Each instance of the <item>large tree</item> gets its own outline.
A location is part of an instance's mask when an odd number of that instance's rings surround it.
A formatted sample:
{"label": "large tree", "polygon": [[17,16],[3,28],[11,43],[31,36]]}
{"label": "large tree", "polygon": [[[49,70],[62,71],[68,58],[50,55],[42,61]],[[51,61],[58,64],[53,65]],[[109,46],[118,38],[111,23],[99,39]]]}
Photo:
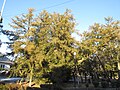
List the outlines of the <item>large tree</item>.
{"label": "large tree", "polygon": [[35,17],[33,13],[33,9],[30,9],[28,14],[24,15],[23,15],[20,17],[17,16],[13,19],[11,20],[14,21],[10,24],[13,29],[15,30],[17,36],[18,34],[19,36],[12,46],[14,52],[16,56],[15,65],[12,67],[11,72],[13,72],[13,75],[24,77],[28,77],[30,82],[30,86],[34,77],[34,82],[36,77],[38,79],[43,79],[44,74],[51,72],[52,72],[53,68],[60,67],[64,65],[69,66],[73,65],[73,53],[77,51],[75,45],[76,47],[76,42],[74,38],[72,38],[71,34],[75,32],[75,22],[73,17],[67,9],[64,14],[54,13],[49,13],[46,11],[41,12],[38,16]]}

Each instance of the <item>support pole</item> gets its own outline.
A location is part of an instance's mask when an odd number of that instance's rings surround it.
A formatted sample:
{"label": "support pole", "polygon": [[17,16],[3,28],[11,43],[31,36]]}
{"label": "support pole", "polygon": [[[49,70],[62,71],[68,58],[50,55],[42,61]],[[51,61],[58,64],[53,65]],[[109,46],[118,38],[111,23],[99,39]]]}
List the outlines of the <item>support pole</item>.
{"label": "support pole", "polygon": [[0,23],[2,23],[2,17],[3,11],[5,6],[6,0],[4,0],[1,11],[0,12]]}
{"label": "support pole", "polygon": [[3,11],[5,6],[6,0],[4,0],[3,5],[1,11],[1,15],[0,15],[2,18]]}

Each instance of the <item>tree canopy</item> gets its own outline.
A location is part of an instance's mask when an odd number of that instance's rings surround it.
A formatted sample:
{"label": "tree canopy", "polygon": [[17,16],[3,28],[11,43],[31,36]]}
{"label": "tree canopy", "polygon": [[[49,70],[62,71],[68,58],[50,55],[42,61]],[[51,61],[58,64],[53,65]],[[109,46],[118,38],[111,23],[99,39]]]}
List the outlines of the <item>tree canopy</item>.
{"label": "tree canopy", "polygon": [[117,63],[119,63],[120,57],[120,52],[119,54],[120,48],[120,21],[112,21],[114,20],[110,17],[106,18],[105,17],[106,24],[102,24],[96,23],[92,26],[90,28],[88,32],[85,32],[82,34],[83,36],[82,40],[80,44],[80,51],[82,50],[81,54],[88,59],[85,59],[88,61],[85,61],[90,63],[83,64],[86,66],[90,64],[90,65],[94,65],[90,67],[93,72],[94,70],[98,72],[99,71],[103,71],[105,72],[111,70],[118,70],[118,66]]}
{"label": "tree canopy", "polygon": [[[6,35],[7,35],[10,41],[11,42],[7,43],[12,52],[9,55],[11,54],[15,56],[14,64],[11,69],[11,75],[14,76],[19,76],[24,78],[28,78],[30,86],[32,81],[41,83],[40,82],[40,81],[57,83],[62,82],[69,80],[71,75],[77,71],[77,75],[81,75],[81,71],[90,73],[100,72],[104,72],[107,76],[107,71],[111,70],[115,71],[116,70],[120,70],[120,21],[114,21],[111,17],[105,18],[106,23],[104,24],[96,23],[90,27],[89,31],[82,34],[81,33],[82,37],[80,41],[76,41],[72,36],[73,33],[76,33],[75,27],[76,23],[74,18],[70,11],[71,10],[67,10],[62,14],[54,12],[55,13],[50,13],[46,11],[45,10],[38,14],[39,15],[34,15],[34,9],[29,9],[27,14],[23,14],[20,16],[15,16],[10,24],[10,25],[13,29],[12,31],[8,30],[5,30],[1,32]],[[64,76],[60,78],[64,73],[65,77]],[[74,55],[74,52],[76,52],[76,55]]]}
{"label": "tree canopy", "polygon": [[13,21],[10,25],[15,31],[15,35],[17,36],[18,34],[18,37],[14,42],[12,46],[13,50],[13,51],[17,57],[16,56],[15,64],[12,68],[11,70],[13,73],[13,75],[25,77],[29,77],[30,81],[34,80],[32,79],[35,78],[44,78],[41,76],[45,73],[51,72],[52,69],[56,67],[60,67],[64,65],[68,66],[73,65],[73,53],[77,51],[75,47],[76,43],[75,39],[70,35],[75,32],[75,21],[69,10],[65,10],[67,11],[62,14],[56,13],[49,13],[46,11],[41,12],[38,16],[34,16],[33,11],[33,9],[29,9],[29,10],[28,14],[24,15],[23,15],[20,17],[17,16],[11,20]]}

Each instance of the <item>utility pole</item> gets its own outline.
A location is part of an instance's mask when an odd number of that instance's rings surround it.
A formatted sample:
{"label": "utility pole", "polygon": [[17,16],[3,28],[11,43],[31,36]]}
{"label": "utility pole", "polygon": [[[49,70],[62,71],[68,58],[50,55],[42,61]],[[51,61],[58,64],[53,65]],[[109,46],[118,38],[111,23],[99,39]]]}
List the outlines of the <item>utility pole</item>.
{"label": "utility pole", "polygon": [[[5,6],[6,0],[4,0],[1,11],[0,12],[0,32],[1,32],[3,27],[2,23],[3,19],[2,17],[3,11]],[[0,47],[2,43],[0,39]]]}
{"label": "utility pole", "polygon": [[2,17],[3,11],[5,6],[6,0],[4,0],[1,11],[0,12],[0,26],[1,30],[3,27],[2,23],[3,19]]}

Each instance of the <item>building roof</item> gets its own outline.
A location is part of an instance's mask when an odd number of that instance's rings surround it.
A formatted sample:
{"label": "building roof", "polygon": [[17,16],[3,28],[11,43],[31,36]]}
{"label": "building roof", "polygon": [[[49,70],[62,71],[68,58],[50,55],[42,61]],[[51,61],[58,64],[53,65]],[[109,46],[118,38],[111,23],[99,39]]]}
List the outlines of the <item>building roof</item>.
{"label": "building roof", "polygon": [[13,65],[14,63],[15,62],[9,61],[0,61],[1,64]]}
{"label": "building roof", "polygon": [[5,56],[0,56],[0,61],[9,61],[9,59]]}
{"label": "building roof", "polygon": [[11,65],[14,64],[13,62],[9,60],[10,59],[3,55],[0,55],[0,63],[5,64]]}

